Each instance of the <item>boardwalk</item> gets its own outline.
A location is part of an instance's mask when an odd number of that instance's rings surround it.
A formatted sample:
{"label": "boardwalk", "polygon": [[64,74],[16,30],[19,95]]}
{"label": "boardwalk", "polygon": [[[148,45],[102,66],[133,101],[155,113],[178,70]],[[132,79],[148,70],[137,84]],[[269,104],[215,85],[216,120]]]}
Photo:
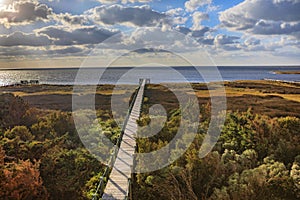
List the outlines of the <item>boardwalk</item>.
{"label": "boardwalk", "polygon": [[133,108],[131,112],[127,123],[125,129],[121,145],[114,165],[107,184],[103,194],[102,199],[107,200],[113,200],[117,199],[120,200],[124,200],[128,193],[129,188],[128,187],[128,179],[131,178],[131,167],[133,164],[133,155],[135,151],[136,142],[135,137],[137,130],[137,125],[136,121],[140,116],[140,112],[144,94],[144,90],[146,82],[145,78],[142,82],[135,101]]}

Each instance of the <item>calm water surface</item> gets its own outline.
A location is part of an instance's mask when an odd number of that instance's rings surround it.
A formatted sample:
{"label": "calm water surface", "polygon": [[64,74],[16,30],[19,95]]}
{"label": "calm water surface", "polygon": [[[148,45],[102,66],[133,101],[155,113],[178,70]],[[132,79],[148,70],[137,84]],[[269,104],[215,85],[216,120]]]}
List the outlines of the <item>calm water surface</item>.
{"label": "calm water surface", "polygon": [[[138,72],[132,74],[128,73],[133,68],[112,68],[104,69],[98,68],[96,69],[87,69],[82,77],[81,75],[80,84],[95,84],[99,83],[106,84],[115,84],[118,80],[119,83],[130,84],[138,82],[138,77],[144,77],[151,78],[151,82],[155,83],[166,82],[182,82],[183,79],[179,78],[170,73],[170,69],[158,68],[147,68],[139,69]],[[79,69],[37,69],[31,70],[0,70],[0,85],[7,85],[16,83],[22,80],[38,80],[43,84],[73,85]],[[255,80],[270,79],[300,82],[300,74],[275,74],[274,71],[282,70],[285,71],[300,71],[300,67],[293,67],[295,66],[285,67],[260,66],[248,67],[250,66],[240,67],[231,67],[228,66],[224,67],[218,67],[219,72],[223,80],[229,81],[238,80]],[[178,67],[172,68],[176,73],[180,73],[188,82],[206,82],[197,71],[194,67]],[[204,73],[211,71],[211,67],[200,67],[197,69]],[[212,75],[207,79],[210,81],[220,80],[216,76]],[[98,81],[100,73],[104,73],[99,82]],[[121,78],[126,73],[126,78],[121,79]]]}

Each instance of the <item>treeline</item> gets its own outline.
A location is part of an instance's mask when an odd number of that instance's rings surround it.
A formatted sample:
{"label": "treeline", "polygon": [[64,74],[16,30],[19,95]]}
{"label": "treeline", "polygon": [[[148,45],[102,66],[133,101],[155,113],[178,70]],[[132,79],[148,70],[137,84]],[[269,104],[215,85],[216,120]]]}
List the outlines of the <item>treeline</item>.
{"label": "treeline", "polygon": [[[4,94],[0,96],[0,164],[0,199],[51,199],[55,200],[62,199],[91,199],[104,169],[104,166],[87,151],[82,144],[76,131],[71,113],[56,111],[48,111],[31,108],[20,97],[16,97],[11,94]],[[107,120],[111,118],[108,111],[99,111],[98,115],[104,117],[101,124],[105,132],[109,132],[110,137],[114,142],[116,135],[120,132],[113,120]]]}
{"label": "treeline", "polygon": [[[201,121],[198,133],[192,144],[186,152],[176,162],[165,168],[154,172],[134,175],[133,195],[134,199],[186,200],[193,199],[228,200],[241,200],[239,199],[252,200],[262,199],[269,200],[291,200],[300,199],[300,119],[295,117],[271,118],[267,116],[257,115],[252,114],[251,110],[244,112],[227,112],[226,121],[217,144],[211,153],[201,160],[199,157],[199,151],[208,128],[209,122],[209,105],[202,106]],[[174,137],[178,130],[181,115],[179,110],[173,110],[168,118],[163,129],[154,137],[138,140],[139,153],[154,151],[163,147]],[[145,115],[138,123],[146,125],[150,120],[149,116]],[[184,138],[177,143],[173,150],[176,154],[176,147],[180,147],[181,143]],[[155,158],[154,162],[159,162],[159,158]],[[141,132],[146,131],[141,128]]]}
{"label": "treeline", "polygon": [[[201,160],[199,156],[199,151],[208,128],[210,120],[210,109],[209,104],[201,107],[200,123],[196,137],[187,151],[175,162],[169,166],[154,172],[134,175],[132,190],[133,199],[157,199],[168,200],[187,199],[236,200],[241,199],[250,200],[263,199],[269,200],[289,199],[300,199],[300,118],[290,117],[273,118],[261,115],[254,115],[250,110],[246,112],[228,112],[223,130],[217,144],[211,153]],[[0,199],[91,199],[105,167],[84,148],[76,131],[71,113],[55,111],[38,110],[27,105],[21,98],[8,94],[2,94],[0,98]],[[158,134],[149,138],[137,139],[139,153],[154,151],[168,144],[176,135],[180,123],[181,113],[177,108],[168,113],[167,122]],[[97,114],[104,134],[115,143],[120,133],[120,129],[108,111],[99,110]],[[143,114],[138,123],[143,126],[151,121],[147,114]],[[160,127],[163,117],[156,117],[151,125]],[[189,123],[183,123],[187,125],[184,130],[192,130]],[[182,145],[179,140],[173,149]],[[139,131],[148,131],[146,127]],[[151,127],[157,131],[157,127]],[[155,158],[156,162],[161,158]]]}

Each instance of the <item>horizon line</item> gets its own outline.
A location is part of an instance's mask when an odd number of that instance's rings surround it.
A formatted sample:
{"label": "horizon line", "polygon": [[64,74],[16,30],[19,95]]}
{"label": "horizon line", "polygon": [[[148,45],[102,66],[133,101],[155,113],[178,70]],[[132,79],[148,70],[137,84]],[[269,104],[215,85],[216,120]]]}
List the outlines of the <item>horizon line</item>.
{"label": "horizon line", "polygon": [[0,68],[0,71],[4,71],[25,70],[63,70],[72,69],[74,70],[83,68],[86,69],[99,69],[112,68],[116,69],[135,68],[139,68],[137,67],[144,68],[159,68],[170,67],[175,68],[194,67],[300,67],[300,64],[295,64],[289,65],[291,64],[285,65],[265,65],[261,64],[263,65],[227,65],[203,66],[160,66],[117,66],[101,67],[103,66],[97,67],[48,67],[42,68],[44,67],[26,68]]}

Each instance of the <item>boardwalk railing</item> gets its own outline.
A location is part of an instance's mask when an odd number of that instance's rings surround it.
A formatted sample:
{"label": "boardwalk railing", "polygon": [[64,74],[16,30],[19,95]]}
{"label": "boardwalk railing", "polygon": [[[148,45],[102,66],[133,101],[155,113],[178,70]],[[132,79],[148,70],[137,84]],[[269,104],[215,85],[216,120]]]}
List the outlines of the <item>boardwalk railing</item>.
{"label": "boardwalk railing", "polygon": [[[131,102],[125,119],[122,128],[120,136],[117,141],[116,145],[111,155],[109,163],[106,167],[104,172],[100,179],[97,189],[93,196],[93,200],[97,200],[100,196],[103,199],[111,200],[118,199],[129,199],[131,190],[131,169],[130,170],[124,165],[129,165],[131,168],[133,163],[132,159],[135,149],[135,142],[134,135],[136,134],[137,128],[136,121],[139,117],[141,106],[143,100],[145,84],[150,82],[146,79],[141,79],[140,84]],[[135,132],[134,134],[129,134],[128,124],[134,126]],[[126,185],[122,182],[125,177],[126,179]],[[117,165],[116,162],[117,158],[118,160]],[[122,142],[124,138],[125,142]],[[126,162],[131,162],[131,164]],[[119,181],[121,183],[116,183]],[[132,132],[132,130],[129,131]]]}

